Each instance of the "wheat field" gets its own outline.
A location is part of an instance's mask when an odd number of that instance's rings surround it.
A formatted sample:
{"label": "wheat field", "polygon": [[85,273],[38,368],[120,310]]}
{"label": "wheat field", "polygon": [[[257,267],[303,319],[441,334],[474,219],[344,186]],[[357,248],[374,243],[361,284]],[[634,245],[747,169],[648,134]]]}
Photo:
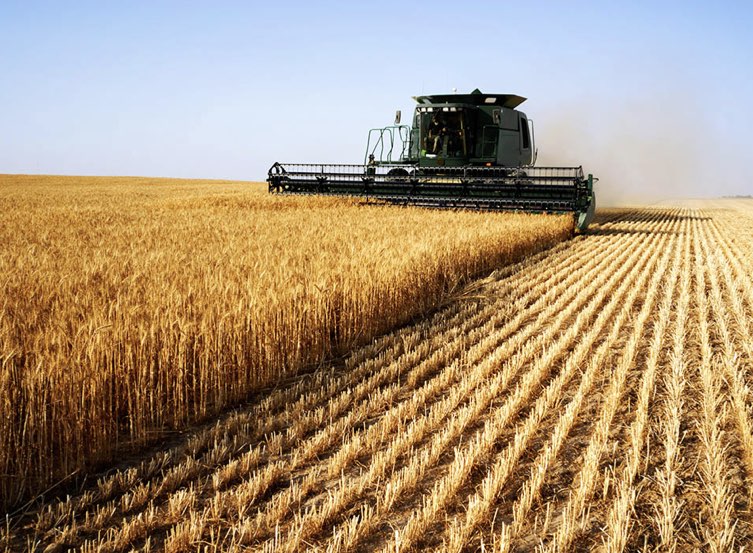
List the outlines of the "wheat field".
{"label": "wheat field", "polygon": [[753,281],[753,200],[722,200],[602,212],[591,231],[468,285],[442,309],[352,351],[343,360],[285,383],[256,402],[106,475],[73,495],[30,507],[5,525],[4,542],[10,550],[153,551],[501,551],[736,551],[753,547],[753,427]]}
{"label": "wheat field", "polygon": [[[277,381],[276,387],[259,391],[250,403],[143,452],[57,497],[42,498],[7,517],[0,541],[7,551],[384,551],[683,551],[738,551],[753,548],[753,280],[753,200],[680,201],[666,207],[603,210],[588,233],[505,265],[487,277],[456,288],[439,309],[359,346],[346,340],[343,358]],[[433,220],[434,212],[397,210],[409,225]],[[228,183],[222,202],[235,205],[244,194]],[[364,209],[322,202],[311,211]]]}
{"label": "wheat field", "polygon": [[253,394],[346,353],[385,332],[437,308],[467,280],[569,237],[572,225],[567,217],[440,212],[361,205],[349,199],[271,197],[263,184],[212,181],[0,175],[0,434],[0,505],[13,509],[52,486],[56,492],[83,481],[92,470],[161,439],[173,437],[183,428],[242,401],[255,401]]}

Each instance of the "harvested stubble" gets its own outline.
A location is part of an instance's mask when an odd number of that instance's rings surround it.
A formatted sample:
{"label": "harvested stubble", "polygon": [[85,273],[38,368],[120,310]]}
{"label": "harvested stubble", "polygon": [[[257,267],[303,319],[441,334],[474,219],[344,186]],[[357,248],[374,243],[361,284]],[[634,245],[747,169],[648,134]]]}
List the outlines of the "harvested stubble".
{"label": "harvested stubble", "polygon": [[[123,178],[74,178],[0,175],[0,275],[0,398],[0,502],[6,506],[92,464],[110,459],[122,446],[137,447],[150,441],[161,431],[180,428],[247,397],[249,393],[345,351],[438,306],[466,280],[558,242],[570,234],[571,221],[566,217],[448,212],[364,206],[350,200],[270,197],[259,184]],[[235,478],[243,463],[214,476],[218,487]],[[327,416],[323,413],[308,424],[322,424]],[[186,530],[176,530],[175,542],[185,538]],[[187,498],[171,502],[190,505]]]}

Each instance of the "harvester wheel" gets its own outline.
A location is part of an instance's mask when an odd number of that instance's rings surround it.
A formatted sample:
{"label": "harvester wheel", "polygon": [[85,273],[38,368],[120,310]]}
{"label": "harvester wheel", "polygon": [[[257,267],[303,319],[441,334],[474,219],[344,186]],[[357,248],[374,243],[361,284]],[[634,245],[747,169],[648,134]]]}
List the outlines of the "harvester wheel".
{"label": "harvester wheel", "polygon": [[410,176],[408,171],[403,168],[393,168],[388,171],[387,176],[394,178],[397,183],[403,184],[407,184]]}

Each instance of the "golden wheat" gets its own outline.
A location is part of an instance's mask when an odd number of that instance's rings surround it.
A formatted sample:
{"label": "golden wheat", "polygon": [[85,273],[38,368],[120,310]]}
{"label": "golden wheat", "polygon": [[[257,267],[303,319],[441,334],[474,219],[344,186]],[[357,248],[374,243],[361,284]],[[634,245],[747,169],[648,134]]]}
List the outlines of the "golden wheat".
{"label": "golden wheat", "polygon": [[247,397],[252,391],[347,350],[436,306],[464,280],[561,240],[568,232],[566,219],[364,207],[351,200],[284,198],[267,195],[260,186],[246,183],[6,176],[0,178],[0,201],[5,221],[0,231],[3,315],[0,321],[1,389],[5,399],[0,460],[2,498],[7,502],[111,456],[123,442],[137,447],[164,429],[179,428]]}
{"label": "golden wheat", "polygon": [[8,520],[1,540],[8,550],[156,551],[235,550],[270,551],[531,551],[738,550],[753,547],[750,482],[753,477],[753,344],[753,283],[753,202],[690,202],[669,208],[612,211],[595,224],[592,233],[556,246],[454,292],[452,300],[435,313],[351,351],[345,357],[263,393],[253,403],[109,475],[71,496],[54,500]]}

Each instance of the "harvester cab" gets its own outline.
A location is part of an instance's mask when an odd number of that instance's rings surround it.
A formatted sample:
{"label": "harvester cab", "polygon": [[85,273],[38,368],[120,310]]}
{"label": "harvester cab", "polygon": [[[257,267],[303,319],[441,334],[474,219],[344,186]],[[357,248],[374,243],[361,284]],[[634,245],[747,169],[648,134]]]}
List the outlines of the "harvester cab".
{"label": "harvester cab", "polygon": [[455,167],[469,165],[516,167],[532,165],[534,160],[533,129],[525,114],[513,108],[526,100],[518,96],[482,94],[477,90],[467,95],[440,95],[416,97],[418,104],[415,112],[412,138],[415,145],[411,153],[422,167],[433,167],[442,166]]}
{"label": "harvester cab", "polygon": [[412,126],[401,125],[398,111],[394,125],[369,131],[363,165],[286,164],[276,162],[268,172],[269,191],[276,193],[354,195],[392,203],[433,207],[496,210],[518,210],[553,213],[574,212],[576,229],[584,232],[593,217],[595,209],[594,178],[590,174],[585,176],[581,167],[535,167],[536,153],[533,122],[517,107],[525,101],[523,97],[507,94],[483,94],[477,89],[469,94],[430,95],[417,97]]}

